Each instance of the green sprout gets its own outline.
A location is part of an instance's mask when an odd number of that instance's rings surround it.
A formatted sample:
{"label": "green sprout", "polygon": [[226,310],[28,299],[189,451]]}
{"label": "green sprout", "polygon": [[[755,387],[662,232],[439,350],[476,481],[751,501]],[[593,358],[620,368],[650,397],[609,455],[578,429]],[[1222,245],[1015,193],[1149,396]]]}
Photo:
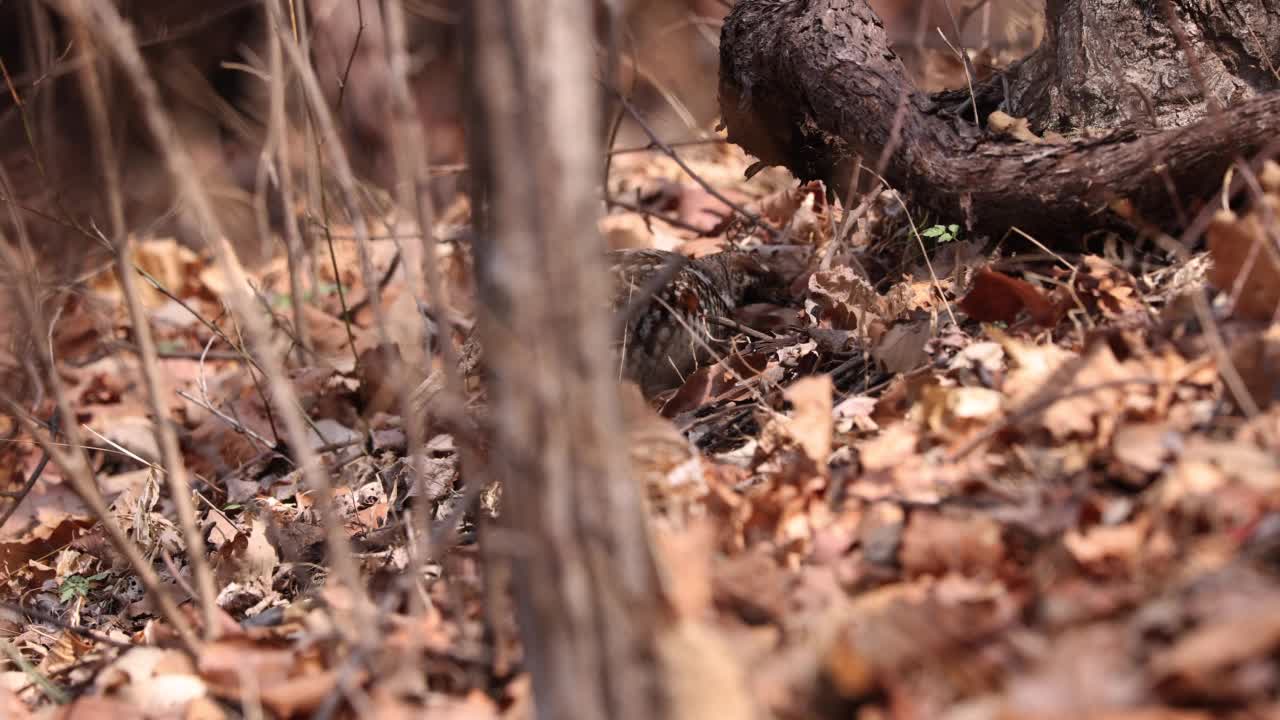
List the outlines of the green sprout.
{"label": "green sprout", "polygon": [[924,237],[935,238],[939,244],[946,243],[958,239],[960,232],[960,228],[958,224],[954,224],[946,225],[938,224],[925,229],[922,234]]}
{"label": "green sprout", "polygon": [[66,603],[75,597],[86,597],[91,589],[99,582],[103,580],[108,576],[108,572],[102,572],[86,578],[78,574],[68,576],[62,583],[59,589],[59,595],[61,603]]}

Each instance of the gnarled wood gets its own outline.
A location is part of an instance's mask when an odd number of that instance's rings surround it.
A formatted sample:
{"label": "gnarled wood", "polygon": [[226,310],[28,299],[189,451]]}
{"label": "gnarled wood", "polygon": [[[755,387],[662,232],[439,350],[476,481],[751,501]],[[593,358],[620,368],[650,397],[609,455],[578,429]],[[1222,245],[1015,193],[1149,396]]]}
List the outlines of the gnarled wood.
{"label": "gnarled wood", "polygon": [[[1174,222],[1178,203],[1170,196],[1204,196],[1220,184],[1223,171],[1238,157],[1250,155],[1277,138],[1280,127],[1280,93],[1262,94],[1188,126],[1162,131],[1134,124],[1060,144],[1034,144],[991,137],[968,121],[973,111],[947,112],[912,85],[879,20],[864,0],[739,0],[724,26],[721,45],[720,101],[730,139],[767,163],[788,166],[801,180],[820,179],[843,195],[857,155],[873,168],[888,145],[883,174],[889,183],[941,219],[962,221],[969,228],[1003,235],[1014,224],[1046,240],[1077,235],[1083,230],[1115,224],[1120,220],[1107,209],[1111,200],[1128,200],[1143,219],[1160,223]],[[1041,82],[1084,81],[1058,64],[1080,24],[1062,19],[1083,10],[1079,0],[1051,0],[1049,8],[1053,37],[1047,48],[1020,65],[1020,72]],[[1064,88],[1048,84],[1033,91],[1028,85],[1011,105],[1038,111],[1049,124],[1062,126],[1073,105],[1049,102],[1063,97]],[[995,83],[979,89],[979,108],[989,112]],[[1266,15],[1273,24],[1276,0],[1252,0]],[[1162,22],[1157,3],[1138,3],[1150,7],[1151,23]],[[1274,32],[1266,42],[1276,44]]]}
{"label": "gnarled wood", "polygon": [[[1008,113],[1029,119],[1034,127],[1067,133],[1086,128],[1153,127],[1168,128],[1188,125],[1205,116],[1210,100],[1219,107],[1228,107],[1280,87],[1276,64],[1280,59],[1280,0],[1238,0],[1228,3],[1208,3],[1201,0],[1157,0],[1105,3],[1086,0],[1052,0],[1047,6],[1045,42],[1025,60],[990,84],[996,103],[1004,99],[1004,81],[1009,82]],[[1171,25],[1167,11],[1174,9],[1177,23]],[[1184,56],[1184,41],[1195,61]]]}

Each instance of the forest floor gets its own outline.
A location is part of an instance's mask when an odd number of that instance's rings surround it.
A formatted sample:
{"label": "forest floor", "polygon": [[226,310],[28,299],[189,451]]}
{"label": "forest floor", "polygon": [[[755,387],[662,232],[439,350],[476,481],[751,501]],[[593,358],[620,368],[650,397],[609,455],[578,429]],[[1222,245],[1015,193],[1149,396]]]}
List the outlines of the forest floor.
{"label": "forest floor", "polygon": [[[789,303],[743,308],[744,334],[725,363],[694,373],[679,390],[650,404],[628,402],[626,445],[645,493],[675,615],[706,662],[683,669],[683,683],[707,695],[711,719],[729,692],[779,718],[1280,718],[1280,329],[1272,320],[1280,291],[1280,262],[1265,248],[1280,198],[1280,167],[1272,164],[1258,177],[1269,199],[1211,225],[1206,252],[1178,254],[1128,238],[1098,238],[1098,255],[1054,251],[1021,237],[970,238],[948,218],[914,218],[890,191],[855,198],[849,212],[776,169],[743,181],[749,158],[718,140],[678,148],[700,178],[776,230],[762,234],[653,148],[615,155],[608,192],[617,203],[599,225],[611,247],[655,247],[702,255],[738,242],[792,275]],[[485,520],[457,509],[468,483],[483,480],[459,467],[459,443],[430,417],[426,446],[410,455],[403,420],[405,388],[392,388],[351,228],[333,224],[315,252],[314,291],[302,313],[314,352],[289,370],[335,490],[334,505],[377,608],[376,630],[343,620],[353,600],[323,584],[327,569],[317,496],[280,448],[278,423],[219,298],[225,288],[208,259],[165,238],[141,238],[135,261],[164,291],[147,289],[170,421],[178,428],[219,597],[219,636],[189,658],[63,473],[11,416],[0,416],[5,491],[37,480],[0,531],[0,595],[24,607],[0,606],[0,641],[15,664],[0,676],[0,715],[7,717],[360,717],[527,718],[532,708],[512,619],[488,603],[473,527]],[[196,629],[202,625],[183,536],[167,494],[121,287],[105,266],[59,309],[49,342],[112,517],[141,548]],[[399,242],[419,242],[419,232],[390,214],[374,224],[369,253],[394,344],[418,343],[437,327],[419,312],[399,263]],[[469,210],[463,200],[440,212],[437,253],[452,313],[464,327],[472,316]],[[272,312],[282,345],[297,332],[284,260],[252,273],[263,313]],[[438,523],[466,520],[415,574],[411,509]],[[500,493],[488,493],[478,514],[500,511]],[[480,413],[484,389],[471,385],[470,409]]]}

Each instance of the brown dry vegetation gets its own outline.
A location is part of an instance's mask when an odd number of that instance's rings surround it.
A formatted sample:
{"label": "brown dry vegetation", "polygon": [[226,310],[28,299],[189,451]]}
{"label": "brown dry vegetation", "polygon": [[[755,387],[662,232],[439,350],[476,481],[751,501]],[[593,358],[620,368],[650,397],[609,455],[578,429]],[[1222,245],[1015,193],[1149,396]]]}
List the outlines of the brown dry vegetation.
{"label": "brown dry vegetation", "polygon": [[[1104,97],[1116,69],[1075,63],[1060,31],[1074,0],[964,2],[764,0],[628,3],[619,17],[555,15],[576,3],[286,2],[118,3],[0,4],[0,291],[0,718],[394,717],[969,718],[1254,719],[1280,711],[1280,425],[1280,172],[1273,135],[1280,13],[1266,0],[1205,16],[1170,1],[1115,4],[1160,71],[1129,64],[1125,97]],[[651,398],[614,378],[600,249],[651,248],[702,256],[740,247],[786,282],[763,302],[735,309],[714,362]],[[814,69],[863,42],[885,44],[863,74]],[[1092,154],[1110,149],[1133,160],[1123,178]]]}

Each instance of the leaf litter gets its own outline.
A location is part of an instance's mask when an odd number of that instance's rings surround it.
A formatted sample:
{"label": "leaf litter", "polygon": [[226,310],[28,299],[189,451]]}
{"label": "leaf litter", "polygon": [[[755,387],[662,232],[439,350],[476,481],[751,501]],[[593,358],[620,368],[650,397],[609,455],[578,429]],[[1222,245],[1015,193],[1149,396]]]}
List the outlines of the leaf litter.
{"label": "leaf litter", "polygon": [[[793,187],[778,170],[741,180],[748,159],[724,143],[688,151],[692,166],[780,231],[767,238],[659,157],[617,158],[608,190],[640,211],[616,207],[600,224],[610,244],[705,254],[732,244],[752,249],[791,278],[786,301],[745,309],[736,341],[720,363],[692,374],[679,389],[650,401],[624,386],[625,444],[645,496],[680,629],[663,651],[673,665],[699,657],[706,686],[673,679],[673,693],[728,693],[725,707],[763,708],[775,717],[1068,718],[1264,717],[1280,711],[1280,422],[1275,244],[1280,167],[1265,168],[1263,200],[1213,219],[1206,256],[1138,265],[1118,257],[995,250],[982,238],[918,244],[895,197],[879,192],[850,227],[819,186]],[[228,717],[228,707],[257,707],[278,718],[322,712],[479,718],[530,718],[532,708],[512,618],[489,616],[473,527],[501,508],[501,488],[486,487],[472,511],[456,438],[429,423],[425,445],[411,457],[401,405],[387,379],[401,356],[383,353],[367,310],[343,321],[338,283],[351,303],[368,296],[352,241],[334,240],[340,274],[319,263],[317,293],[303,315],[315,352],[290,366],[316,447],[337,484],[333,506],[381,609],[375,642],[339,625],[331,611],[352,601],[330,588],[319,502],[278,440],[278,409],[264,398],[223,307],[207,260],[163,237],[141,241],[139,258],[174,296],[151,292],[172,421],[180,428],[215,577],[220,624],[194,660],[173,649],[174,636],[53,465],[0,533],[0,585],[29,612],[0,614],[7,642],[31,664],[0,673],[0,705],[8,717]],[[93,468],[118,520],[170,585],[190,600],[193,582],[171,501],[160,491],[135,358],[116,343],[129,324],[117,286],[104,274],[65,306],[53,346],[81,420],[96,435]],[[471,271],[467,244],[456,236],[438,252],[452,315],[470,317]],[[255,274],[256,290],[274,312],[281,344],[295,335],[286,270],[278,262]],[[9,489],[25,483],[41,455],[29,442],[4,445]],[[413,313],[401,337],[463,344],[464,331],[442,329],[438,316]],[[419,529],[450,524],[447,541],[419,568],[410,557]],[[394,272],[384,291],[385,302],[425,295]],[[483,388],[471,381],[464,414],[484,426]],[[390,243],[372,248],[379,276],[395,262]],[[72,693],[63,716],[39,678]],[[185,603],[191,623],[203,623],[194,601]],[[448,222],[469,216],[462,200]]]}

